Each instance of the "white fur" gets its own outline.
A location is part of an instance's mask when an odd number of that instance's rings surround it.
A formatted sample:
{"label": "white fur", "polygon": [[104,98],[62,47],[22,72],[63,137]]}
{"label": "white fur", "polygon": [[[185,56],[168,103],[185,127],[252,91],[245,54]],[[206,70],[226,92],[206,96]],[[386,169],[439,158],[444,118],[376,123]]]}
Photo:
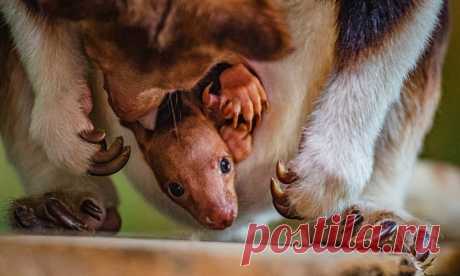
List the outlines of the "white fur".
{"label": "white fur", "polygon": [[[427,0],[385,48],[360,64],[355,70],[342,73],[333,77],[326,88],[320,86],[332,62],[336,38],[335,23],[336,17],[334,1],[300,0],[285,0],[284,4],[289,12],[288,18],[297,51],[283,61],[272,63],[252,63],[267,89],[271,108],[255,132],[253,153],[249,159],[238,165],[237,190],[239,198],[239,222],[229,232],[242,233],[241,226],[250,221],[269,220],[275,217],[268,186],[277,160],[293,159],[292,165],[303,177],[291,198],[303,215],[313,216],[344,207],[359,197],[372,172],[375,144],[390,105],[399,99],[402,85],[407,74],[414,66],[435,24],[441,1],[437,0]],[[66,29],[70,26],[56,25],[51,26],[28,15],[18,1],[0,0],[0,6],[15,35],[15,41],[35,92],[36,99],[32,120],[31,132],[45,148],[47,156],[56,164],[61,164],[81,173],[94,149],[76,139],[80,130],[92,127],[78,106],[79,97],[86,92],[76,88],[84,87],[84,71],[74,39]],[[109,132],[112,137],[123,135],[133,149],[126,171],[131,181],[147,200],[169,216],[196,227],[200,227],[187,212],[169,199],[160,189],[131,132],[122,127],[107,102],[107,95],[100,82],[95,91],[98,120]],[[24,146],[31,142],[24,134],[18,134],[16,144],[13,139],[6,141],[8,151],[27,182],[43,174],[50,174],[35,184],[34,194],[50,190],[51,184],[39,184],[49,180],[58,186],[60,175],[53,165],[39,160],[47,160],[43,152],[28,160],[28,153],[37,149]],[[303,127],[313,109],[312,103],[318,94],[323,94],[305,131],[307,135],[300,154],[295,157],[301,137]],[[19,116],[26,116],[29,109],[25,108]],[[338,181],[328,184],[331,175]],[[152,121],[144,121],[145,125],[151,126]],[[232,238],[227,231],[224,236]]]}
{"label": "white fur", "polygon": [[[316,0],[300,1],[295,0],[288,3],[292,15],[288,16],[291,29],[296,31],[294,35],[296,48],[296,52],[283,61],[274,63],[251,63],[261,77],[262,81],[267,89],[271,108],[254,134],[253,152],[248,160],[238,164],[236,186],[239,202],[239,216],[234,226],[218,235],[222,239],[234,239],[246,230],[241,228],[250,221],[266,222],[279,217],[273,207],[269,187],[270,179],[273,174],[276,162],[281,159],[286,160],[293,157],[297,151],[303,126],[312,107],[310,96],[314,94],[319,94],[321,80],[328,69],[334,49],[335,35],[335,18],[334,5],[330,3],[323,3],[319,5]],[[132,182],[148,201],[171,218],[199,229],[204,230],[191,217],[188,213],[172,201],[161,191],[149,166],[145,161],[143,156],[132,133],[128,130],[120,126],[118,120],[111,109],[107,104],[106,93],[103,89],[96,90],[95,105],[103,110],[102,120],[99,120],[113,137],[122,135],[132,147],[131,157],[125,171]],[[215,238],[217,233],[211,233],[210,237]]]}
{"label": "white fur", "polygon": [[1,11],[9,26],[13,36],[14,43],[31,82],[35,97],[30,133],[33,139],[37,141],[44,149],[51,162],[76,174],[85,174],[90,164],[90,159],[98,149],[98,147],[84,142],[79,136],[82,131],[92,129],[93,126],[82,109],[82,99],[91,95],[85,79],[86,66],[75,31],[68,25],[58,22],[48,22],[29,13],[23,3],[19,0],[1,0],[0,5]]}
{"label": "white fur", "polygon": [[[344,208],[360,197],[362,191],[372,172],[374,147],[390,105],[398,100],[405,77],[415,65],[435,24],[441,1],[426,2],[422,7],[385,49],[364,62],[356,71],[343,73],[332,78],[324,93],[319,86],[334,53],[336,15],[333,2],[303,1],[284,1],[289,13],[287,17],[293,34],[296,51],[289,57],[282,61],[274,63],[251,63],[259,75],[267,90],[271,108],[254,134],[254,148],[250,158],[238,165],[236,186],[239,199],[239,216],[236,225],[229,230],[235,231],[256,217],[275,218],[268,186],[273,175],[276,161],[295,157],[301,137],[302,128],[307,120],[316,94],[324,94],[306,131],[308,135],[300,155],[293,159],[293,165],[303,177],[301,184],[292,195],[293,202],[298,204],[298,210],[309,217]],[[126,170],[130,179],[146,198],[166,214],[183,222],[190,222],[188,215],[179,207],[169,201],[160,191],[151,172],[133,138],[125,129],[117,127],[116,118],[112,116],[111,128],[114,134],[132,138],[133,153]],[[336,176],[342,181],[335,183],[326,183],[329,175]],[[106,111],[112,113],[107,106]]]}
{"label": "white fur", "polygon": [[327,71],[333,55],[335,39],[335,15],[333,3],[327,1],[320,3],[314,0],[300,1],[285,1],[289,13],[287,17],[292,32],[296,51],[286,59],[275,63],[251,63],[258,73],[267,91],[271,107],[254,134],[253,150],[249,159],[239,164],[237,170],[237,191],[239,198],[240,222],[252,221],[255,217],[266,213],[270,210],[275,214],[269,189],[270,179],[274,173],[275,165],[278,160],[288,160],[296,155],[301,138],[302,129],[312,108],[312,100],[321,90],[320,84]]}
{"label": "white fur", "polygon": [[355,64],[354,68],[333,76],[325,92],[312,116],[311,121],[305,130],[305,140],[301,146],[301,154],[290,163],[302,178],[296,189],[290,192],[291,199],[299,212],[307,217],[313,217],[343,208],[359,197],[373,170],[374,147],[390,107],[394,102],[398,101],[404,81],[408,74],[415,66],[418,59],[424,50],[437,21],[437,16],[442,5],[441,0],[429,0],[422,2],[414,14],[383,48],[378,50],[360,64]]}
{"label": "white fur", "polygon": [[29,132],[31,121],[31,113],[34,102],[34,95],[31,85],[26,76],[21,64],[15,64],[9,68],[10,83],[6,90],[0,90],[0,97],[6,101],[0,101],[0,110],[5,111],[0,118],[0,129],[5,149],[6,154],[10,162],[14,165],[22,183],[27,196],[40,195],[49,192],[59,191],[66,193],[70,196],[74,193],[91,195],[100,200],[108,207],[113,207],[118,205],[118,198],[114,186],[109,178],[105,177],[83,177],[70,174],[67,169],[61,169],[51,162],[48,157],[42,146],[30,138]]}

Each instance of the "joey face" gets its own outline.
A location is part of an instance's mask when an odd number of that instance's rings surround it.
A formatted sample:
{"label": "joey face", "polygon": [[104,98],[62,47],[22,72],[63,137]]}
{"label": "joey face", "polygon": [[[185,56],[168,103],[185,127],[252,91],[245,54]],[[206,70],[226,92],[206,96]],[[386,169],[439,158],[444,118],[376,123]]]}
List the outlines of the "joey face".
{"label": "joey face", "polygon": [[[179,154],[177,160],[166,160],[162,157],[158,157],[150,162],[163,192],[168,195],[170,199],[185,209],[199,222],[204,226],[211,229],[220,230],[231,226],[237,215],[237,200],[234,185],[234,177],[235,177],[233,160],[226,151],[218,152],[214,152],[215,146],[219,147],[223,145],[210,145],[209,150],[206,150],[201,147],[196,150],[200,153],[192,158],[188,158]],[[180,146],[172,148],[165,153],[166,154],[184,150],[185,147],[189,147],[192,145],[181,144]],[[189,162],[196,163],[192,167]]]}
{"label": "joey face", "polygon": [[207,228],[219,230],[231,226],[237,215],[237,199],[234,184],[235,173],[234,168],[234,161],[226,144],[222,139],[214,125],[205,117],[197,107],[189,106],[185,103],[175,114],[175,123],[171,121],[171,116],[162,110],[158,116],[156,130],[150,131],[145,129],[137,123],[131,124],[129,127],[134,133],[146,160],[152,169],[163,192],[172,200],[186,210],[199,222]]}
{"label": "joey face", "polygon": [[235,0],[227,1],[205,0],[83,0],[79,1],[59,0],[28,0],[33,3],[32,7],[49,16],[73,20],[77,20],[82,32],[84,47],[89,58],[102,70],[105,80],[105,88],[109,92],[112,107],[121,119],[128,122],[133,122],[159,105],[165,93],[177,90],[190,90],[208,71],[215,64],[223,61],[232,62],[242,57],[253,60],[268,61],[276,60],[285,56],[291,51],[291,42],[287,26],[283,17],[283,11],[270,0]]}

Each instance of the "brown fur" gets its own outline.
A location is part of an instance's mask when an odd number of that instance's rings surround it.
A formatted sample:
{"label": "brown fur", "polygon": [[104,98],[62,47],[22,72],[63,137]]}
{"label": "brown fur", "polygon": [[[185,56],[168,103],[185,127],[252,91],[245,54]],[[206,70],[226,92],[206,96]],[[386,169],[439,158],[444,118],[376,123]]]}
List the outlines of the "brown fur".
{"label": "brown fur", "polygon": [[[1,29],[2,37],[0,44],[0,57],[2,61],[0,72],[4,72],[0,86],[0,132],[6,145],[10,145],[7,149],[7,155],[13,164],[18,165],[20,175],[27,179],[38,171],[41,177],[32,177],[34,186],[26,186],[25,191],[29,196],[12,201],[8,209],[8,221],[14,230],[39,232],[48,234],[61,233],[65,228],[60,225],[60,221],[50,217],[45,211],[50,195],[57,200],[79,220],[86,225],[88,231],[106,231],[117,232],[120,227],[120,218],[116,209],[118,203],[115,188],[109,180],[104,178],[98,178],[102,185],[95,185],[91,182],[97,178],[81,177],[77,180],[84,182],[84,185],[73,185],[75,180],[58,169],[51,166],[41,146],[27,139],[31,119],[29,115],[33,105],[33,95],[17,53],[13,48],[7,32]],[[95,219],[86,213],[81,207],[82,202],[90,199],[101,208],[100,219]],[[42,189],[51,184],[59,183],[60,189],[46,190],[44,194]],[[28,158],[25,160],[17,159],[23,152],[27,152]]]}
{"label": "brown fur", "polygon": [[336,46],[336,66],[338,71],[349,68],[353,68],[357,61],[364,60],[376,52],[381,51],[391,41],[393,37],[405,23],[415,12],[422,1],[418,0],[405,0],[375,1],[364,0],[362,1],[347,1],[337,0],[338,18],[338,36]]}
{"label": "brown fur", "polygon": [[[205,116],[191,96],[182,93],[174,96],[180,98],[175,101],[169,96],[165,102],[164,106],[160,112],[156,129],[150,132],[137,123],[127,125],[134,133],[146,160],[154,172],[161,188],[171,199],[184,208],[202,224],[214,229],[222,229],[230,226],[237,215],[237,201],[234,184],[235,175],[233,158],[228,147],[219,134],[215,125]],[[185,190],[185,194],[178,198],[171,194],[168,186],[172,183],[179,183]],[[225,174],[221,172],[219,164],[224,157],[231,162],[232,169],[230,173]]]}
{"label": "brown fur", "polygon": [[[248,158],[252,149],[252,138],[253,126],[260,123],[262,115],[268,104],[266,93],[256,76],[243,64],[232,65],[227,64],[219,70],[212,69],[210,83],[203,91],[179,92],[168,95],[156,113],[153,130],[145,129],[143,123],[125,123],[135,133],[137,141],[145,158],[155,174],[163,192],[194,216],[202,224],[214,229],[224,229],[231,225],[237,214],[237,206],[234,183],[235,179],[234,165]],[[174,183],[186,192],[179,196],[173,194],[171,187]],[[230,172],[221,166],[230,166]]]}
{"label": "brown fur", "polygon": [[[269,1],[242,1],[238,0],[221,2],[213,1],[169,1],[166,7],[157,7],[149,1],[127,1],[126,6],[118,10],[116,20],[109,22],[95,20],[90,16],[81,22],[87,55],[103,70],[105,81],[105,88],[111,95],[112,106],[119,117],[126,121],[134,121],[159,104],[165,93],[178,89],[191,90],[213,65],[222,61],[242,61],[240,55],[253,60],[276,60],[290,53],[292,48],[290,38],[280,10]],[[96,5],[91,9],[98,9]],[[193,28],[189,25],[193,21]],[[65,13],[66,17],[72,17]]]}
{"label": "brown fur", "polygon": [[[119,6],[115,0],[115,13],[103,15],[115,20],[109,22],[100,20],[101,16],[97,11],[99,5],[91,6],[96,10],[77,16],[70,16],[63,13],[64,17],[84,19],[81,23],[87,55],[104,71],[105,86],[110,95],[112,106],[119,117],[128,122],[134,122],[159,104],[164,95],[174,89],[191,89],[216,62],[238,60],[243,56],[250,59],[271,60],[278,58],[289,52],[290,46],[277,13],[267,1],[240,1],[236,0],[220,1],[156,1],[125,1],[126,5]],[[367,188],[377,190],[381,201],[384,196],[388,199],[401,190],[387,183],[403,182],[408,179],[398,179],[398,170],[406,170],[406,164],[413,165],[424,134],[429,126],[439,93],[439,69],[442,56],[429,51],[412,73],[403,90],[401,100],[392,106],[387,116],[387,120],[376,146],[374,176]],[[348,65],[361,65],[367,58],[379,56],[380,51],[388,48],[387,38],[397,36],[400,29],[417,9],[413,4],[420,1],[404,1],[411,4],[395,17],[388,18],[384,16],[373,19],[382,20],[383,28],[376,34],[369,33],[375,30],[358,22],[357,26],[364,26],[365,34],[370,36],[371,43],[347,46],[360,48],[346,59]],[[257,154],[253,161],[254,166],[247,166],[241,170],[243,178],[255,179],[262,184],[260,175],[268,175],[270,163],[281,154],[271,154],[277,151],[288,152],[278,145],[294,144],[286,140],[279,141],[267,135],[263,138],[272,141],[259,141],[267,155]],[[324,191],[327,196],[319,199],[303,197],[300,205],[294,207],[310,212],[310,206],[326,206],[314,214],[337,207],[333,196],[345,197],[347,189],[335,189],[336,179],[319,170],[318,175],[325,176],[326,187]],[[295,109],[298,96],[284,99],[280,93],[290,93],[281,89],[272,95],[283,108],[275,111],[269,123],[277,133],[283,133],[284,129],[276,125],[277,119],[288,113],[295,116],[287,119],[297,122],[299,117],[307,116],[304,108]],[[299,20],[298,26],[293,19],[292,25],[300,40],[306,40],[308,53],[323,56],[322,48],[334,48],[331,41],[325,47],[319,43],[309,42],[304,36],[318,37],[317,29],[309,27],[312,33],[302,33],[305,21]],[[263,195],[261,189],[243,193],[240,208],[257,205]],[[139,140],[143,146],[144,155],[154,156],[161,148],[151,145],[143,129]],[[174,149],[171,155],[176,163],[183,161],[173,155],[178,152],[185,152],[187,157],[194,157],[195,151],[203,142],[197,133],[190,136],[198,136],[197,147]],[[346,20],[337,20],[338,31],[324,23],[329,20],[324,19],[320,22],[329,32],[341,31],[347,33],[360,30],[346,25]],[[345,9],[353,19],[358,14],[372,23],[372,18],[367,18],[367,14],[361,10]],[[274,78],[276,82],[282,84],[291,79],[280,70],[274,70],[281,78]],[[347,116],[361,111],[350,108],[343,110],[344,122],[353,118]],[[309,62],[300,55],[294,57],[303,63],[290,62],[302,69]],[[379,12],[394,12],[395,6],[382,6]],[[333,59],[340,68],[340,51],[336,51]],[[157,159],[150,159],[151,165],[162,167]],[[348,98],[348,102],[361,103],[360,99]],[[303,174],[309,174],[316,167],[306,168]],[[200,158],[212,156],[200,150]],[[173,177],[168,175],[157,179],[166,181]],[[291,75],[298,68],[286,67]],[[354,124],[347,125],[345,131],[356,128]],[[336,49],[346,49],[345,45],[336,44]],[[320,19],[323,13],[317,12],[313,17]],[[304,156],[305,162],[317,156]],[[165,173],[173,166],[169,163],[164,169]],[[317,82],[328,82],[329,78],[325,77]],[[366,141],[364,145],[374,145],[373,141]],[[381,184],[385,184],[385,191],[379,190]],[[324,87],[324,83],[317,83],[316,87]],[[187,208],[199,208],[188,203]],[[167,145],[172,140],[165,140],[162,144]],[[200,174],[207,171],[195,168]],[[316,179],[306,179],[313,184]],[[381,49],[376,48],[374,44],[380,44]],[[337,101],[337,109],[343,103]],[[270,160],[264,164],[258,160]],[[187,163],[199,165],[187,159]],[[194,127],[190,127],[186,132],[193,131]],[[173,143],[176,148],[182,143]],[[387,61],[380,60],[378,66]],[[326,66],[320,62],[324,72]],[[310,79],[309,86],[316,81]],[[386,2],[396,4],[397,0]],[[182,168],[175,168],[179,174]],[[320,94],[320,102],[325,96]],[[375,1],[362,1],[368,4]],[[85,9],[86,5],[82,4],[81,9]],[[329,151],[325,148],[325,157]],[[192,212],[197,218],[197,211]],[[370,194],[364,191],[365,197]],[[292,122],[282,122],[286,125]]]}
{"label": "brown fur", "polygon": [[[108,1],[85,2],[51,1],[28,1],[35,10],[50,16],[48,24],[62,23],[55,16],[79,21],[74,24],[80,26],[84,49],[89,57],[103,72],[105,85],[112,106],[119,118],[126,122],[134,122],[159,106],[165,95],[173,90],[184,88],[191,90],[215,63],[223,61],[242,61],[241,55],[257,60],[274,60],[286,55],[291,49],[287,28],[282,18],[282,13],[269,1],[237,1],[222,3],[211,1],[202,9],[203,1],[170,1],[164,6],[164,1],[126,1],[125,5],[116,5],[116,9],[107,8]],[[193,192],[190,204],[184,206],[204,224],[214,224],[212,228],[223,228],[231,224],[236,215],[236,198],[233,185],[234,171],[224,182],[215,174],[210,173],[209,177],[198,177],[189,182]],[[230,152],[214,126],[199,110],[194,109],[199,127],[195,130],[191,124],[184,128],[187,137],[193,137],[187,144],[194,147],[172,150],[176,154],[183,151],[185,156],[201,161],[221,155],[230,156]],[[18,81],[6,81],[1,83],[7,85],[14,84],[1,97],[8,97],[4,104],[9,108],[17,108],[16,100],[18,91],[30,91],[22,65],[17,56],[8,54],[14,67],[1,67],[7,72],[17,77]],[[29,117],[18,130],[22,134],[17,134],[15,119],[22,120],[21,114],[30,114],[33,94],[31,93],[24,109],[16,112],[14,118],[8,118],[6,109],[2,109],[2,119],[9,119],[1,126],[8,129],[2,133],[6,143],[13,143],[15,137],[28,137]],[[200,173],[209,173],[206,169],[200,170],[193,166],[199,164],[190,160],[191,166],[182,165]],[[210,188],[202,183],[192,183],[203,179],[209,180]],[[171,138],[168,142],[180,148],[182,144]],[[239,14],[241,5],[246,6],[246,14]],[[2,28],[2,35],[9,38],[6,28]],[[177,167],[167,167],[164,171],[171,171]],[[67,7],[65,11],[60,11],[61,4]],[[77,3],[75,11],[69,7]],[[214,147],[209,147],[211,141],[215,141]],[[208,195],[199,194],[204,189]],[[148,139],[140,142],[148,145]],[[36,198],[43,199],[41,192]],[[196,22],[191,28],[189,22]],[[220,160],[213,160],[214,165]],[[14,75],[16,69],[21,71]],[[105,10],[101,14],[98,9]],[[12,134],[11,142],[8,136]],[[203,150],[203,145],[209,148]],[[161,168],[161,164],[154,165]]]}
{"label": "brown fur", "polygon": [[[9,33],[8,29],[0,17],[0,60],[3,64],[0,67],[0,75],[3,79],[0,82],[0,91],[3,91],[7,89],[6,87],[9,83],[10,76],[7,71],[10,71],[10,66],[6,66],[9,62],[10,58],[9,58],[11,51],[13,47],[11,42]],[[0,93],[0,102],[4,103],[7,99],[7,93]],[[0,118],[4,118],[5,114],[6,108],[2,108],[0,111]]]}

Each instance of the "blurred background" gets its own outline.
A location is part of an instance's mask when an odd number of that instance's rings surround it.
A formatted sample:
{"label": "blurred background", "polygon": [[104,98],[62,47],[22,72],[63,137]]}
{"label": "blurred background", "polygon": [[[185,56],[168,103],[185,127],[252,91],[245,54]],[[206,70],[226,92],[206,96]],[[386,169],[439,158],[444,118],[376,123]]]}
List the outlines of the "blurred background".
{"label": "blurred background", "polygon": [[[451,36],[451,43],[444,70],[443,96],[433,129],[427,138],[422,158],[445,161],[460,167],[460,123],[456,120],[460,120],[460,59],[456,56],[460,49],[460,1],[451,1],[452,9],[453,30]],[[114,178],[121,200],[121,214],[123,218],[122,232],[130,235],[149,236],[153,235],[158,236],[168,235],[172,232],[179,232],[181,228],[160,215],[144,201],[142,197],[133,190],[124,176],[121,174],[114,176]],[[13,168],[9,164],[5,158],[3,149],[0,142],[0,205],[3,212],[0,217],[0,232],[9,230],[4,220],[4,213],[10,200],[22,196],[23,192]]]}

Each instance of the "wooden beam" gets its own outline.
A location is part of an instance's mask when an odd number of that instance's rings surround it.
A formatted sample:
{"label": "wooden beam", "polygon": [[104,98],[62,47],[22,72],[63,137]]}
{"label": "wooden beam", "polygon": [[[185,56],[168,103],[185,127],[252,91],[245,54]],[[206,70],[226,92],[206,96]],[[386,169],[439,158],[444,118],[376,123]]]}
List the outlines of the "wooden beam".
{"label": "wooden beam", "polygon": [[247,275],[353,275],[421,275],[421,271],[417,270],[411,258],[407,256],[394,256],[375,254],[321,254],[309,253],[298,255],[290,252],[280,255],[267,252],[252,257],[251,265],[244,267],[240,266],[244,244],[239,244],[187,241],[153,240],[114,238],[59,237],[23,236],[6,236],[0,238],[0,276],[98,276],[181,275],[199,276],[206,275],[226,276]]}

